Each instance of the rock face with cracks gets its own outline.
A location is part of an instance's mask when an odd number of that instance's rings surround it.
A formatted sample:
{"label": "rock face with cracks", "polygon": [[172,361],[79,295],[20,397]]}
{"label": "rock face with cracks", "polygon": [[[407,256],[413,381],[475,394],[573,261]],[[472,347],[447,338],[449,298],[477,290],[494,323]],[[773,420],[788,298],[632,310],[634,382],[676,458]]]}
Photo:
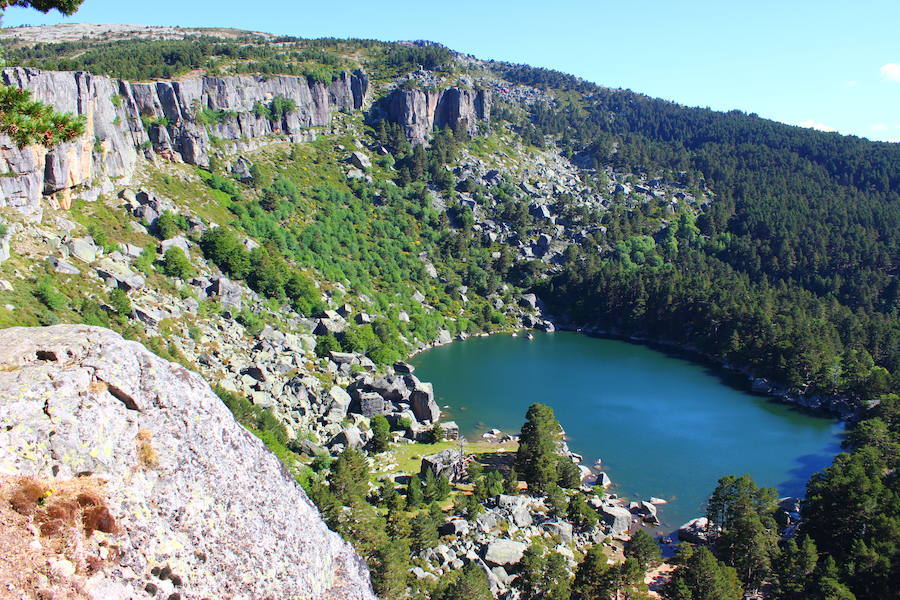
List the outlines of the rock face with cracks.
{"label": "rock face with cracks", "polygon": [[[0,207],[10,206],[35,220],[40,220],[42,195],[54,196],[62,208],[68,208],[72,188],[91,187],[93,197],[130,178],[141,149],[169,160],[207,167],[213,138],[237,142],[239,150],[266,136],[281,135],[295,142],[315,138],[310,128],[329,125],[334,111],[361,109],[369,89],[369,80],[364,72],[344,73],[327,86],[304,77],[282,76],[266,78],[255,76],[200,77],[174,81],[137,83],[79,72],[44,71],[20,67],[0,70],[0,84],[31,90],[35,99],[51,104],[56,110],[85,117],[85,134],[50,150],[36,145],[19,148],[6,136],[0,136]],[[280,97],[292,101],[295,108],[278,117],[267,116],[254,108]],[[204,125],[200,114],[204,109],[220,116],[214,124]]]}
{"label": "rock face with cracks", "polygon": [[[327,527],[308,498],[264,444],[238,424],[200,376],[150,353],[141,345],[103,328],[75,325],[60,325],[46,328],[11,328],[0,332],[0,475],[29,475],[48,482],[90,476],[104,481],[109,508],[120,529],[108,542],[114,551],[96,573],[85,575],[88,595],[97,598],[162,598],[176,592],[181,599],[222,598],[298,598],[374,600],[366,565],[350,546]],[[165,586],[177,580],[177,591]]]}

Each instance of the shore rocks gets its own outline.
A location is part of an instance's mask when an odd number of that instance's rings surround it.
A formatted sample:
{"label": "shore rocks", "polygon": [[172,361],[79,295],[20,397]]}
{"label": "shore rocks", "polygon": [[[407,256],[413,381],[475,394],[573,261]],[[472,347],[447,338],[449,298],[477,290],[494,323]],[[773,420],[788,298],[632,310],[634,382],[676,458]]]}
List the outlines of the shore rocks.
{"label": "shore rocks", "polygon": [[602,506],[600,510],[602,518],[609,528],[612,535],[620,535],[628,532],[631,525],[632,516],[630,511],[623,507],[608,504]]}
{"label": "shore rocks", "polygon": [[679,527],[677,535],[679,540],[695,544],[707,544],[709,541],[709,536],[708,527],[709,523],[707,517],[698,517]]}

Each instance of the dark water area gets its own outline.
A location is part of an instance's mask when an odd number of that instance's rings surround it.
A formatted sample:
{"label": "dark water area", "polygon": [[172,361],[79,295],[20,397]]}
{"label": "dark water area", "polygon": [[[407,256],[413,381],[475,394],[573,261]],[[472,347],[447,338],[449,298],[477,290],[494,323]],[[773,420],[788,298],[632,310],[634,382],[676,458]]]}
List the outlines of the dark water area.
{"label": "dark water area", "polygon": [[426,351],[413,359],[419,379],[433,382],[438,401],[445,410],[445,419],[456,420],[463,435],[474,440],[490,427],[517,434],[528,406],[536,401],[552,406],[568,437],[569,446],[591,467],[598,458],[615,485],[609,490],[632,499],[648,499],[653,496],[669,501],[660,508],[661,530],[669,531],[704,512],[706,500],[721,475],[749,473],[759,485],[776,487],[782,496],[802,495],[809,475],[827,466],[838,451],[844,425],[835,420],[812,415],[745,389],[743,379],[718,369],[642,345],[567,332],[535,333],[535,340],[507,335],[473,338]]}

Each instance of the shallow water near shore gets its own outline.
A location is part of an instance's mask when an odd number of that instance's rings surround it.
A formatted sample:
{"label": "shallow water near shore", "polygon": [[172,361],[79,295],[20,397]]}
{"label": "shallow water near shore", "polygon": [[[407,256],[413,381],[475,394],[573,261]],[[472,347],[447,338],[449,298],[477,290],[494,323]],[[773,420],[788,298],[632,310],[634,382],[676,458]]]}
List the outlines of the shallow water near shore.
{"label": "shallow water near shore", "polygon": [[421,381],[432,381],[446,420],[456,420],[463,435],[473,440],[491,427],[517,434],[529,404],[539,402],[551,405],[567,434],[571,450],[584,456],[584,465],[592,466],[598,458],[615,485],[609,490],[632,499],[663,498],[669,503],[660,507],[661,531],[669,531],[704,512],[707,498],[721,475],[749,473],[759,485],[774,486],[782,496],[802,495],[809,475],[827,466],[838,452],[843,426],[837,420],[810,415],[770,398],[747,391],[741,377],[681,357],[623,341],[591,337],[571,332],[535,333],[534,340],[506,335],[467,339],[424,352],[411,360]]}

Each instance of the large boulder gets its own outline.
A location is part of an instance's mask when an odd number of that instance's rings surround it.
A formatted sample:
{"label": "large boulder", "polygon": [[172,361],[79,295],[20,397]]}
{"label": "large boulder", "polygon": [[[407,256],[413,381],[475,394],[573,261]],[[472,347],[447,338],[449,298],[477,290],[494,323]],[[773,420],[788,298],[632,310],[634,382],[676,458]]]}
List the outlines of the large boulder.
{"label": "large boulder", "polygon": [[132,271],[126,266],[120,263],[115,262],[108,258],[103,258],[96,264],[96,271],[99,276],[106,281],[126,291],[136,290],[142,288],[145,284],[144,278],[140,275]]}
{"label": "large boulder", "polygon": [[626,508],[614,505],[605,505],[601,507],[601,515],[605,523],[609,526],[611,535],[620,535],[626,533],[630,528],[632,516],[630,511]]}
{"label": "large boulder", "polygon": [[385,400],[394,402],[403,401],[409,398],[410,392],[403,377],[399,376],[387,376],[369,382],[366,386],[369,390],[379,393]]}
{"label": "large boulder", "polygon": [[489,543],[486,547],[484,556],[484,560],[488,563],[500,566],[505,565],[516,564],[520,562],[528,546],[525,542],[520,542],[508,539],[497,539]]}
{"label": "large boulder", "polygon": [[100,250],[91,237],[74,238],[66,243],[66,247],[71,255],[75,258],[86,263],[90,263],[95,261]]}
{"label": "large boulder", "polygon": [[354,411],[367,417],[371,417],[380,414],[384,414],[389,412],[390,406],[378,393],[372,392],[364,392],[359,394],[358,407],[354,406]]}
{"label": "large boulder", "polygon": [[709,522],[706,517],[698,517],[682,525],[678,530],[678,536],[679,540],[695,544],[707,544],[710,540],[710,535],[708,530]]}
{"label": "large boulder", "polygon": [[419,382],[416,380],[415,386],[409,397],[411,408],[415,415],[418,421],[424,421],[437,422],[440,418],[440,409],[435,400],[432,384],[430,383]]}
{"label": "large boulder", "polygon": [[238,312],[241,310],[243,290],[239,284],[224,277],[217,277],[212,282],[206,292],[209,297],[217,297],[223,308]]}
{"label": "large boulder", "polygon": [[458,450],[450,448],[435,454],[423,457],[420,472],[424,476],[429,469],[436,475],[446,475],[451,483],[464,480],[466,469],[466,460],[464,455]]}
{"label": "large boulder", "polygon": [[[236,422],[229,411],[200,376],[152,354],[142,346],[105,329],[78,325],[61,325],[45,328],[10,328],[0,334],[0,474],[35,477],[53,488],[88,475],[102,482],[107,509],[118,525],[116,533],[94,534],[78,552],[90,555],[93,574],[81,566],[61,570],[65,589],[83,589],[89,598],[140,598],[179,579],[179,591],[169,590],[169,598],[271,598],[374,599],[364,561],[336,534],[330,531],[299,485],[261,441]],[[42,537],[29,534],[21,540],[23,550],[48,542]]]}

